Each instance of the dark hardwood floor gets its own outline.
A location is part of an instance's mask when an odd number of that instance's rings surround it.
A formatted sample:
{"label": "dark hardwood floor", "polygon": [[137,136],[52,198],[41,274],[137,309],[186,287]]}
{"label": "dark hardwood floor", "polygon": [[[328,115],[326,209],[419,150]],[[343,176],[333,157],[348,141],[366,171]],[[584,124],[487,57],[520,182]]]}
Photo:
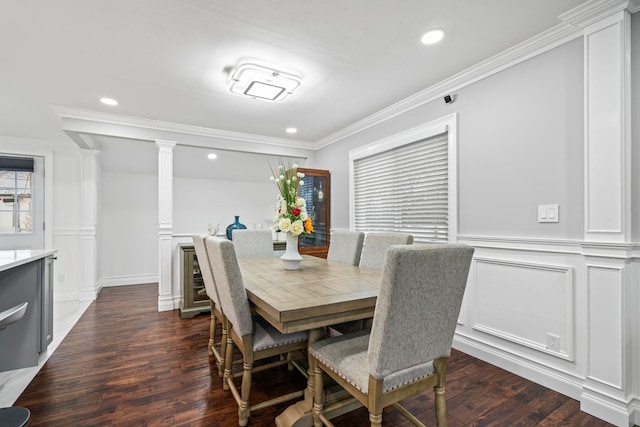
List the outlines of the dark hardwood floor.
{"label": "dark hardwood floor", "polygon": [[[222,390],[216,366],[207,355],[208,313],[189,319],[181,319],[178,311],[157,313],[157,284],[104,288],[98,299],[89,308],[14,405],[27,407],[33,412],[29,426],[237,426],[237,407],[230,393]],[[612,426],[581,411],[576,401],[455,350],[448,365],[446,392],[449,426],[546,426]],[[255,374],[251,401],[303,388],[306,382],[301,375],[282,368]],[[434,425],[433,393],[427,392],[404,401],[405,406],[428,425]],[[249,422],[249,426],[273,426],[275,417],[290,404],[286,404],[253,412]],[[335,419],[336,426],[368,426],[368,415],[363,408]],[[383,426],[408,426],[412,425],[391,408],[383,416]]]}

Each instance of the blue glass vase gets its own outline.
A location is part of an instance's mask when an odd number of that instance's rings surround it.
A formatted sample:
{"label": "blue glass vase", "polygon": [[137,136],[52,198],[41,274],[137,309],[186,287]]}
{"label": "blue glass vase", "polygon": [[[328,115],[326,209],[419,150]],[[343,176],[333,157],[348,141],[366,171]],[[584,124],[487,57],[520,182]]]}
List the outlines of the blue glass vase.
{"label": "blue glass vase", "polygon": [[229,240],[232,240],[232,231],[235,229],[246,229],[247,227],[243,224],[239,222],[239,216],[234,216],[235,220],[232,224],[228,225],[226,229],[226,235]]}

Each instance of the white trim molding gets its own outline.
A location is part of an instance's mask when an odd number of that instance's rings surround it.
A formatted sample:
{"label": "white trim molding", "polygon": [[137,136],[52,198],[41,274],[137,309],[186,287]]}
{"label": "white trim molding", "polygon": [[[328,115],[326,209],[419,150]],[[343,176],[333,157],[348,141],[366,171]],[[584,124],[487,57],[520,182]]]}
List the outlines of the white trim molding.
{"label": "white trim molding", "polygon": [[172,265],[172,244],[173,222],[173,150],[177,143],[173,141],[156,140],[156,144],[158,149],[158,177],[159,205],[158,209],[159,215],[158,237],[159,241],[159,260],[158,287],[159,291],[158,300],[158,311],[168,311],[174,309],[174,304],[172,292],[172,277],[171,273]]}
{"label": "white trim molding", "polygon": [[[474,265],[475,293],[474,316],[473,329],[550,355],[570,361],[574,361],[575,321],[575,302],[573,268],[569,266],[550,264],[543,264],[524,261],[516,261],[476,256],[473,260]],[[536,322],[535,331],[528,336],[508,331],[503,327],[484,324],[480,320],[479,308],[488,306],[478,302],[479,290],[490,284],[500,283],[508,288],[506,292],[493,295],[505,298],[503,302],[509,303],[510,297],[506,296],[509,292],[514,293],[518,287],[523,286],[527,288],[553,290],[560,287],[556,292],[551,292],[544,298],[536,300],[534,293],[518,311],[523,315],[528,306],[532,313],[541,312],[537,304],[543,304],[546,319],[550,316],[549,309],[554,303],[556,311],[562,318],[554,320],[564,323],[564,327],[554,331],[561,342],[556,350],[549,347],[545,336],[540,335],[548,331],[542,331],[540,322]],[[478,271],[481,264],[491,267],[491,274],[489,278],[481,277]],[[513,308],[516,308],[521,295],[513,295]],[[516,319],[508,324],[513,327]],[[539,335],[537,339],[531,335]],[[564,297],[564,301],[558,299]]]}
{"label": "white trim molding", "polygon": [[588,26],[585,30],[584,44],[585,98],[585,240],[590,241],[619,242],[629,242],[631,237],[631,117],[630,83],[631,79],[630,60],[630,14],[625,11],[620,11]]}

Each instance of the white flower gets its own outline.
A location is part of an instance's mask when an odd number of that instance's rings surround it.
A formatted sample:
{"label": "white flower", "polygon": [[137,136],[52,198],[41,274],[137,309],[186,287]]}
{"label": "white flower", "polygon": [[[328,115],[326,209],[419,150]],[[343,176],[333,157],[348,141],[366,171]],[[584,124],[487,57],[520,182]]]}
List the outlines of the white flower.
{"label": "white flower", "polygon": [[300,180],[299,183],[300,186],[303,186],[304,185],[304,181],[302,180]]}
{"label": "white flower", "polygon": [[298,178],[304,178],[305,174],[301,172],[298,172],[297,174]]}
{"label": "white flower", "polygon": [[288,179],[286,182],[287,185],[290,185],[291,184],[291,180]]}
{"label": "white flower", "polygon": [[304,198],[298,197],[296,200],[296,207],[302,208],[300,207],[306,207],[306,202]]}
{"label": "white flower", "polygon": [[293,179],[291,180],[295,182],[297,179],[296,175],[295,177],[294,175],[291,179]]}
{"label": "white flower", "polygon": [[300,220],[296,220],[291,224],[290,231],[293,236],[299,236],[304,230],[304,226],[302,221]]}
{"label": "white flower", "polygon": [[280,218],[278,223],[278,227],[280,231],[285,232],[289,231],[292,226],[291,221],[289,218],[283,217],[284,218]]}
{"label": "white flower", "polygon": [[[280,183],[280,179],[278,178],[276,178],[275,181],[276,183]],[[273,177],[272,178],[273,180]]]}
{"label": "white flower", "polygon": [[270,178],[270,180],[274,181],[272,180],[276,179],[272,176]]}
{"label": "white flower", "polygon": [[307,215],[306,209],[301,209],[300,218],[303,222],[304,221],[308,218],[308,213]]}
{"label": "white flower", "polygon": [[279,165],[278,167],[281,171],[284,167],[283,165]]}
{"label": "white flower", "polygon": [[297,164],[293,164],[292,169],[298,169],[298,165]]}
{"label": "white flower", "polygon": [[279,177],[280,180],[284,180],[285,179],[284,175],[281,174]]}

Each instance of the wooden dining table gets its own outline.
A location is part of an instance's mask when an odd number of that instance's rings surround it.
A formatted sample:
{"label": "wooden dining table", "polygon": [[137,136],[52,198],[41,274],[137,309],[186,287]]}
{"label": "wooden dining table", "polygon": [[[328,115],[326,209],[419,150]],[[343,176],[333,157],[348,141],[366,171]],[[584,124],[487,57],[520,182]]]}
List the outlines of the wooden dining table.
{"label": "wooden dining table", "polygon": [[[303,259],[298,270],[285,270],[281,260],[277,257],[239,260],[244,284],[250,301],[255,311],[282,333],[301,331],[309,331],[309,346],[322,338],[323,328],[329,326],[348,321],[371,318],[374,312],[380,280],[381,271],[365,269],[303,254]],[[299,426],[312,426],[311,412],[314,382],[314,376],[310,373],[304,399],[288,408],[276,418],[276,425],[280,427]],[[359,405],[344,405],[342,413],[346,412]]]}

